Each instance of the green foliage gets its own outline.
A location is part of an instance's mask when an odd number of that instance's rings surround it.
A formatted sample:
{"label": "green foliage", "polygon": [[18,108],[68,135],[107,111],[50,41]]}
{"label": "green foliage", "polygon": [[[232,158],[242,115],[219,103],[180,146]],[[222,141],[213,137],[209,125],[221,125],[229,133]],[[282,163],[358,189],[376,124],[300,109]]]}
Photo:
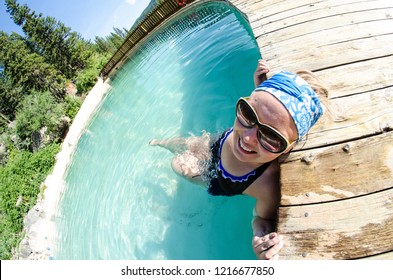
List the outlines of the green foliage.
{"label": "green foliage", "polygon": [[[8,259],[12,258],[11,249],[19,243],[21,239],[21,233],[23,226],[23,219],[26,214],[35,204],[41,182],[46,178],[55,162],[55,156],[58,152],[60,147],[59,144],[52,144],[35,153],[24,151],[20,151],[12,150],[8,162],[4,167],[0,167],[0,259]],[[19,197],[23,197],[21,203],[16,207],[16,203]]]}
{"label": "green foliage", "polygon": [[48,135],[49,134],[55,135],[60,123],[60,119],[64,114],[64,108],[63,104],[57,103],[53,97],[47,92],[43,93],[37,93],[26,97],[23,101],[20,109],[16,115],[16,134],[18,137],[19,148],[22,148],[31,150],[33,133],[39,133],[41,128],[46,127]]}
{"label": "green foliage", "polygon": [[66,116],[70,118],[73,121],[81,106],[83,102],[81,98],[79,97],[75,97],[68,95],[65,98],[64,102],[65,112]]}
{"label": "green foliage", "polygon": [[[21,5],[15,0],[5,0],[7,11],[15,23],[21,27],[25,35],[21,36],[15,33],[8,34],[0,30],[0,144],[4,147],[0,161],[0,259],[7,259],[11,257],[11,249],[21,240],[22,220],[27,211],[35,204],[40,184],[47,174],[54,163],[54,155],[59,149],[59,144],[54,144],[59,136],[61,130],[59,126],[61,117],[65,115],[74,119],[82,103],[82,98],[65,95],[66,81],[73,81],[77,86],[79,93],[87,93],[96,82],[101,69],[126,38],[128,30],[115,28],[111,34],[104,38],[96,37],[96,43],[92,44],[54,18],[37,14],[26,5]],[[36,141],[37,135],[41,138],[40,131],[43,127],[47,128],[45,135],[50,137],[43,147],[32,153],[33,145],[37,149]],[[7,125],[15,119],[15,128],[11,131]],[[19,197],[23,197],[20,205],[16,206]],[[12,137],[16,134],[16,140]]]}
{"label": "green foliage", "polygon": [[[47,63],[43,57],[36,53],[33,53],[29,47],[27,41],[22,37],[15,33],[8,35],[4,32],[0,32],[0,54],[2,62],[4,79],[8,85],[8,95],[15,96],[12,92],[12,88],[16,88],[24,94],[29,94],[34,91],[44,91],[48,90],[58,97],[62,97],[65,92],[65,77],[50,64]],[[19,92],[17,103],[19,103],[22,95]]]}
{"label": "green foliage", "polygon": [[79,73],[75,81],[76,86],[79,93],[86,93],[94,86],[97,81],[98,76],[100,71],[94,68],[87,68]]}
{"label": "green foliage", "polygon": [[87,62],[87,66],[84,70],[79,73],[75,80],[75,83],[77,87],[79,93],[86,93],[96,84],[99,73],[102,68],[105,64],[107,60],[107,56],[106,58],[105,55],[96,53],[90,57]]}
{"label": "green foliage", "polygon": [[113,32],[109,35],[105,37],[98,37],[98,35],[95,39],[95,50],[100,53],[103,54],[110,54],[110,55],[114,54],[124,41],[127,36],[129,31],[125,28],[121,29],[117,28],[113,28]]}
{"label": "green foliage", "polygon": [[73,79],[78,71],[85,68],[86,59],[92,54],[91,45],[87,42],[76,32],[72,32],[70,28],[65,26],[64,24],[52,17],[45,17],[41,14],[38,15],[27,6],[18,4],[16,0],[6,0],[7,12],[9,12],[12,18],[17,25],[21,26],[34,52],[42,56],[46,62],[52,65],[68,79]]}
{"label": "green foliage", "polygon": [[11,85],[11,83],[6,80],[5,77],[0,77],[0,112],[3,116],[0,116],[0,123],[8,124],[10,120],[14,119],[16,111],[22,99],[23,95],[21,88],[16,88]]}

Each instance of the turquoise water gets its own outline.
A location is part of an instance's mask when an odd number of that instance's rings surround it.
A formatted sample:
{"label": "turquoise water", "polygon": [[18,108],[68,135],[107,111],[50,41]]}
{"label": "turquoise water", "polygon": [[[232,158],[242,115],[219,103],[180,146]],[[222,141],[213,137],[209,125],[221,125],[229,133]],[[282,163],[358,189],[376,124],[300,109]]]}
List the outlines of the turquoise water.
{"label": "turquoise water", "polygon": [[81,137],[66,176],[66,190],[62,197],[57,224],[59,232],[59,241],[53,255],[59,259],[254,259],[251,247],[251,216],[254,199],[244,196],[230,198],[209,196],[203,188],[188,182],[174,173],[170,166],[172,155],[168,150],[148,145],[149,140],[176,136],[201,135],[202,130],[214,133],[221,131],[232,125],[234,118],[234,105],[239,96],[247,96],[253,88],[252,74],[260,57],[259,51],[249,26],[239,13],[224,3],[211,3],[195,7],[167,23],[143,43],[111,81],[111,88],[86,130]]}

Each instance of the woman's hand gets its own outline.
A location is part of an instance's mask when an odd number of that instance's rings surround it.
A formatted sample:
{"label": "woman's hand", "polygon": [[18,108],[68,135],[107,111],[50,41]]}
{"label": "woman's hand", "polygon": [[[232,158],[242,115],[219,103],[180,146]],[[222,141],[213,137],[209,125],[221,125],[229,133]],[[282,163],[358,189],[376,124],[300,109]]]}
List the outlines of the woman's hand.
{"label": "woman's hand", "polygon": [[252,240],[252,246],[255,254],[258,259],[263,260],[277,260],[279,257],[278,253],[282,248],[284,244],[283,237],[283,236],[275,232],[273,232],[261,237],[256,235],[255,235]]}
{"label": "woman's hand", "polygon": [[257,68],[254,73],[254,81],[255,87],[259,86],[263,81],[267,80],[267,73],[270,72],[270,67],[266,60],[260,59],[258,62]]}

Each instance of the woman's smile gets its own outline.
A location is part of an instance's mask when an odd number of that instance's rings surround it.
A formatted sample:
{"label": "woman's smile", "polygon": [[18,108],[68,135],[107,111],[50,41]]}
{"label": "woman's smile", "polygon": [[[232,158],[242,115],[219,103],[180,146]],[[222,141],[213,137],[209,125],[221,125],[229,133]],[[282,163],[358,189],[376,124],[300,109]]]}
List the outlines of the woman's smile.
{"label": "woman's smile", "polygon": [[256,154],[256,151],[254,151],[248,147],[247,146],[239,136],[238,144],[239,150],[244,153],[247,154]]}

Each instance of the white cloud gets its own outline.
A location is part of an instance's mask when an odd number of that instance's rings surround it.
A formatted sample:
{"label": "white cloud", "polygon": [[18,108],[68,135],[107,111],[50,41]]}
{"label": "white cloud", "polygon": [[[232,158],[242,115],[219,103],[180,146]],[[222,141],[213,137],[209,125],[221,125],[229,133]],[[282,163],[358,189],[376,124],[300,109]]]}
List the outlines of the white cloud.
{"label": "white cloud", "polygon": [[125,0],[126,3],[132,5],[134,5],[136,2],[136,0]]}

